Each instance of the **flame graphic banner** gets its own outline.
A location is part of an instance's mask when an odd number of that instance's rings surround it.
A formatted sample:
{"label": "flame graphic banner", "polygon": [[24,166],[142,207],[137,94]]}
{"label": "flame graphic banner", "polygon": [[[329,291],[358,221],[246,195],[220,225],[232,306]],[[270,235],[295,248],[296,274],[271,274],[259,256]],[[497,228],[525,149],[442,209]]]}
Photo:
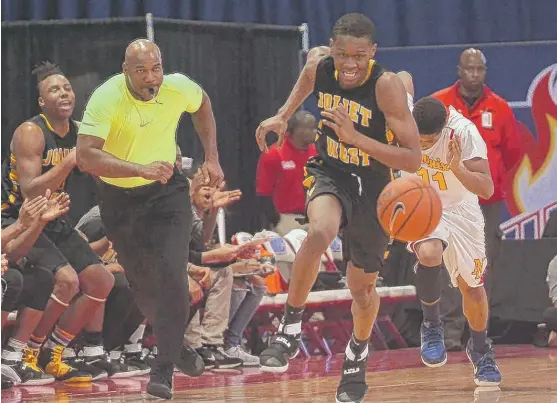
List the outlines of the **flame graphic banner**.
{"label": "flame graphic banner", "polygon": [[502,224],[502,228],[507,237],[518,238],[524,238],[529,236],[540,237],[546,220],[550,217],[545,212],[554,210],[557,203],[557,64],[553,64],[542,70],[532,81],[527,96],[526,105],[530,110],[533,124],[529,128],[524,122],[518,121],[523,153],[520,162],[509,174],[506,201],[509,212],[512,217],[508,222]]}

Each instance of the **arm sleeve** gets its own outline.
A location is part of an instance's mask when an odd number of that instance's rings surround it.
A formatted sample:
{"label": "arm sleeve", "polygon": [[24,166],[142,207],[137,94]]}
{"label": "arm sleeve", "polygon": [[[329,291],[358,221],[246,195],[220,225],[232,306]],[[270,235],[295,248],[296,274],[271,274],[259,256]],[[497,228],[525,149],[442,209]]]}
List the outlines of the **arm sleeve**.
{"label": "arm sleeve", "polygon": [[200,266],[202,265],[202,252],[200,252],[193,250],[190,247],[189,254],[189,263]]}
{"label": "arm sleeve", "polygon": [[274,149],[271,150],[261,155],[258,163],[256,175],[256,194],[262,196],[271,196],[273,192],[278,176],[280,167],[280,163]]}
{"label": "arm sleeve", "polygon": [[94,91],[87,103],[79,129],[78,134],[83,134],[98,137],[106,140],[110,131],[113,117],[116,112],[118,101],[118,96],[119,91],[115,92],[111,87],[114,85],[109,81],[103,84]]}
{"label": "arm sleeve", "polygon": [[203,240],[203,229],[204,225],[203,221],[199,216],[195,208],[192,203],[192,224],[190,245],[190,249],[199,250],[204,250],[205,246]]}
{"label": "arm sleeve", "polygon": [[476,158],[487,159],[487,149],[486,145],[477,128],[474,124],[470,122],[457,134],[461,142],[462,154],[462,161],[470,160]]}
{"label": "arm sleeve", "polygon": [[189,113],[194,113],[200,108],[203,98],[203,91],[201,86],[187,76],[183,74],[177,73],[169,75],[176,89],[183,95],[184,99],[184,110]]}

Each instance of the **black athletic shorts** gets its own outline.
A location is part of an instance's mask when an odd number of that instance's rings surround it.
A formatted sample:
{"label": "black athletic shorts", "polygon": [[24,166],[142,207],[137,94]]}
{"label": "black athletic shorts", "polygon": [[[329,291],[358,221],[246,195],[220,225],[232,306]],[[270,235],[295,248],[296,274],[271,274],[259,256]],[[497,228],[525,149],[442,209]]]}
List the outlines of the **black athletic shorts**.
{"label": "black athletic shorts", "polygon": [[326,165],[320,158],[316,157],[309,160],[306,165],[304,185],[306,189],[306,208],[312,200],[322,195],[331,194],[340,201],[343,211],[341,227],[343,230],[341,236],[343,247],[343,260],[351,261],[354,266],[361,268],[367,273],[372,273],[380,271],[383,265],[385,252],[390,238],[383,230],[377,218],[376,206],[379,195],[391,178],[371,174],[365,178],[361,178]]}
{"label": "black athletic shorts", "polygon": [[[78,274],[86,268],[91,265],[98,264],[102,264],[101,260],[91,248],[86,240],[68,223],[62,219],[57,219],[48,223],[25,258],[27,264],[33,265],[45,268],[55,273],[58,269],[69,264]],[[2,216],[2,229],[16,222],[15,218]]]}

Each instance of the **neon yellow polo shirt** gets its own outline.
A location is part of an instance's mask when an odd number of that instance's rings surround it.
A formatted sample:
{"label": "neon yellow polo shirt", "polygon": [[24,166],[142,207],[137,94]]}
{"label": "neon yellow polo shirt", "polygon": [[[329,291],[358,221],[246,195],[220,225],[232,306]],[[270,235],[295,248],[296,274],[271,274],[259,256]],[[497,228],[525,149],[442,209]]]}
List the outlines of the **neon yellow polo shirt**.
{"label": "neon yellow polo shirt", "polygon": [[[122,160],[143,165],[156,161],[166,161],[174,164],[176,157],[176,131],[181,116],[184,112],[195,113],[201,105],[203,94],[201,87],[185,75],[178,73],[165,75],[156,99],[146,102],[135,99],[127,88],[124,74],[119,74],[108,79],[93,92],[87,104],[79,130],[79,134],[95,136],[105,140],[103,150]],[[128,178],[112,178],[100,177],[105,182],[119,187],[130,188],[152,183],[153,181],[138,177]]]}

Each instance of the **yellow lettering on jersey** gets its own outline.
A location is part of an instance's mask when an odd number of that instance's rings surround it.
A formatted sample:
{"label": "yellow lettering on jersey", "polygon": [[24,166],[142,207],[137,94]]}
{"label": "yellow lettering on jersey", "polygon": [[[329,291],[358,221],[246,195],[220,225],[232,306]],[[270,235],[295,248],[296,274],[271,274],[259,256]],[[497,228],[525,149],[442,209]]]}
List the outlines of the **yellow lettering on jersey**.
{"label": "yellow lettering on jersey", "polygon": [[52,151],[54,150],[48,150],[47,153],[47,155],[45,159],[43,159],[43,161],[42,165],[45,166],[49,166],[51,164],[52,158]]}
{"label": "yellow lettering on jersey", "polygon": [[353,101],[350,101],[349,104],[349,116],[351,120],[355,123],[359,123],[359,117],[358,113],[361,105]]}
{"label": "yellow lettering on jersey", "polygon": [[339,159],[339,152],[338,154],[339,143],[329,137],[327,137],[327,153],[330,157],[335,159]]}
{"label": "yellow lettering on jersey", "polygon": [[348,154],[347,149],[344,145],[345,144],[340,143],[339,152],[339,159],[343,162],[345,163],[349,163],[349,158]]}
{"label": "yellow lettering on jersey", "polygon": [[361,116],[361,120],[360,124],[365,127],[369,127],[369,122],[372,116],[371,110],[368,109],[362,106],[361,106],[359,110]]}
{"label": "yellow lettering on jersey", "polygon": [[331,94],[325,93],[324,96],[324,106],[323,104],[324,109],[330,109],[332,106],[333,98]]}
{"label": "yellow lettering on jersey", "polygon": [[389,144],[393,142],[394,138],[394,136],[391,130],[387,129],[386,133],[386,137],[387,141]]}
{"label": "yellow lettering on jersey", "polygon": [[360,165],[359,152],[360,150],[357,148],[349,148],[347,149],[350,159],[350,164],[356,165]]}
{"label": "yellow lettering on jersey", "polygon": [[52,165],[55,166],[62,160],[61,149],[55,149],[53,150],[52,159]]}
{"label": "yellow lettering on jersey", "polygon": [[480,280],[482,276],[483,275],[486,258],[481,258],[483,259],[474,259],[474,269],[472,273],[472,274],[476,280]]}
{"label": "yellow lettering on jersey", "polygon": [[357,102],[343,98],[339,95],[335,95],[319,92],[318,97],[318,107],[321,109],[326,109],[335,108],[342,105],[348,113],[353,122],[364,127],[369,127],[372,116],[372,112],[370,109],[366,108]]}
{"label": "yellow lettering on jersey", "polygon": [[370,160],[369,155],[361,150],[357,150],[359,151],[359,155],[361,158],[361,166],[365,167],[370,165]]}
{"label": "yellow lettering on jersey", "polygon": [[450,165],[442,162],[439,158],[433,159],[426,155],[422,155],[422,164],[424,164],[433,169],[434,169],[442,171],[449,171],[450,169]]}
{"label": "yellow lettering on jersey", "polygon": [[327,152],[328,156],[334,159],[340,160],[345,163],[348,164],[365,167],[370,165],[370,158],[368,154],[357,148],[353,147],[346,147],[344,144],[340,143],[329,137],[327,137]]}

